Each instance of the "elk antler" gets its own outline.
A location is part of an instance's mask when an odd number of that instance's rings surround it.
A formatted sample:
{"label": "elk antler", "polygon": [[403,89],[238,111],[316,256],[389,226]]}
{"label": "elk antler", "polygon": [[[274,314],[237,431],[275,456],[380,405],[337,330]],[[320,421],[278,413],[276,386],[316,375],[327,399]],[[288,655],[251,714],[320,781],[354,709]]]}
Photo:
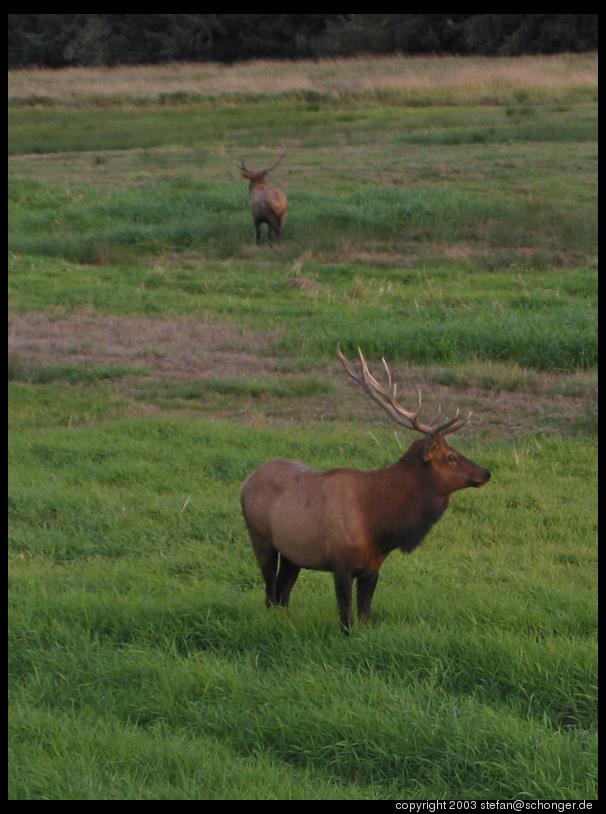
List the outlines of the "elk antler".
{"label": "elk antler", "polygon": [[410,429],[414,429],[428,435],[444,435],[455,432],[468,422],[472,414],[471,412],[463,419],[459,418],[460,411],[457,409],[455,416],[439,425],[435,426],[420,422],[418,418],[421,409],[422,401],[421,391],[418,389],[418,404],[416,410],[409,411],[402,407],[396,400],[397,386],[392,380],[391,372],[385,360],[382,359],[387,378],[387,386],[382,385],[372,374],[360,349],[358,348],[362,371],[361,376],[342,353],[338,344],[337,346],[337,355],[347,374],[362,387],[367,394],[375,401],[400,425]]}
{"label": "elk antler", "polygon": [[261,173],[264,175],[268,173],[275,168],[281,159],[285,156],[286,152],[286,150],[284,150],[269,166],[262,170],[261,169]]}

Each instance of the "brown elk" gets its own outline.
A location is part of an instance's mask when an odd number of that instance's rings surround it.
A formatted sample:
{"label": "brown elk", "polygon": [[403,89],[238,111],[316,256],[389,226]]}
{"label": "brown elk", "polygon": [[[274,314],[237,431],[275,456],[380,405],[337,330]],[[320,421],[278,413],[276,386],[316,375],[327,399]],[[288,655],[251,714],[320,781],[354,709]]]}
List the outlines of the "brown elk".
{"label": "brown elk", "polygon": [[261,224],[266,222],[268,231],[268,243],[272,243],[273,236],[279,244],[282,236],[282,229],[287,207],[287,197],[281,190],[266,184],[266,175],[276,167],[285,154],[284,150],[274,162],[264,169],[257,171],[247,169],[242,159],[240,163],[241,176],[249,181],[249,190],[251,210],[256,232],[256,241],[259,246],[261,239]]}
{"label": "brown elk", "polygon": [[397,548],[405,552],[412,551],[445,512],[452,492],[469,487],[480,487],[489,481],[491,473],[447,445],[445,436],[460,429],[471,417],[459,418],[459,409],[453,418],[437,425],[424,424],[418,418],[421,407],[421,391],[415,411],[408,411],[396,401],[396,387],[384,359],[387,384],[383,385],[372,375],[360,350],[361,373],[357,372],[337,346],[337,355],[347,374],[401,426],[421,432],[425,437],[413,442],[405,454],[391,466],[375,470],[340,468],[319,472],[295,461],[281,459],[262,464],[245,482],[241,490],[241,505],[254,552],[265,582],[266,604],[288,606],[290,594],[301,568],[333,572],[342,631],[348,632],[353,622],[352,605],[352,583],[357,578],[357,605],[360,622],[368,621],[380,567],[390,552]]}

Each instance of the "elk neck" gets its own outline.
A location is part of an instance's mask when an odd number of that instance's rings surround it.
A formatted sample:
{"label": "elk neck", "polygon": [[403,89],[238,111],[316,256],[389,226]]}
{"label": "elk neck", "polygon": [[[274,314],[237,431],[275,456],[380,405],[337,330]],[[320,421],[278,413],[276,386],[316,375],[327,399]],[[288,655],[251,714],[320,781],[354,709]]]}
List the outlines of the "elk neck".
{"label": "elk neck", "polygon": [[370,533],[379,550],[386,553],[398,547],[407,552],[415,548],[431,528],[440,518],[448,506],[449,495],[438,495],[432,485],[430,465],[423,460],[423,440],[413,443],[407,452],[393,465],[371,473],[367,498]]}
{"label": "elk neck", "polygon": [[260,189],[266,187],[265,176],[261,177],[251,178],[249,182],[249,194],[252,194],[255,188]]}

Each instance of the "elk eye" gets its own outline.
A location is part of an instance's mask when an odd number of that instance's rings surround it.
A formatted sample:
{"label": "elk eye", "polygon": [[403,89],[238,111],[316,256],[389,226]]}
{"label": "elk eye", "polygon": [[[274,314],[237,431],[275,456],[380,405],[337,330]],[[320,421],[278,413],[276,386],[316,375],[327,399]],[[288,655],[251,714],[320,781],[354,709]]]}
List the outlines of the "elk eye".
{"label": "elk eye", "polygon": [[447,459],[449,462],[453,462],[457,460],[455,455],[453,454],[449,454]]}

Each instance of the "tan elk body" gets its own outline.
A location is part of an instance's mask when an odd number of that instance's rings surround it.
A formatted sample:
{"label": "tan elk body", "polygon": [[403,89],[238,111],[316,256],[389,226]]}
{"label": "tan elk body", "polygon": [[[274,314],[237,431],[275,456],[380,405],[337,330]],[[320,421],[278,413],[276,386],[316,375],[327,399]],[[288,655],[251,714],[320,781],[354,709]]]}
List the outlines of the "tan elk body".
{"label": "tan elk body", "polygon": [[267,605],[288,605],[291,590],[302,568],[333,572],[341,626],[346,633],[352,625],[352,581],[357,578],[357,602],[360,621],[368,621],[380,567],[390,552],[397,548],[407,552],[416,547],[447,507],[450,495],[459,489],[482,486],[490,479],[490,472],[469,460],[447,445],[444,436],[461,428],[470,418],[459,419],[459,414],[438,426],[423,424],[418,419],[421,403],[414,412],[405,410],[396,400],[396,390],[386,363],[387,387],[380,384],[370,372],[361,351],[362,374],[358,374],[338,349],[338,356],[347,373],[400,425],[420,431],[425,437],[414,442],[403,456],[391,466],[375,470],[341,468],[318,472],[298,462],[281,459],[262,464],[245,482],[241,491],[241,505],[255,555],[264,578]]}
{"label": "tan elk body", "polygon": [[267,174],[272,171],[284,156],[286,152],[282,152],[274,162],[264,169],[257,171],[247,169],[243,161],[239,164],[242,176],[249,181],[249,191],[251,211],[255,227],[257,245],[261,239],[261,224],[267,224],[268,236],[268,241],[271,245],[273,237],[279,244],[282,236],[282,229],[287,207],[287,197],[280,189],[270,186],[265,182]]}

